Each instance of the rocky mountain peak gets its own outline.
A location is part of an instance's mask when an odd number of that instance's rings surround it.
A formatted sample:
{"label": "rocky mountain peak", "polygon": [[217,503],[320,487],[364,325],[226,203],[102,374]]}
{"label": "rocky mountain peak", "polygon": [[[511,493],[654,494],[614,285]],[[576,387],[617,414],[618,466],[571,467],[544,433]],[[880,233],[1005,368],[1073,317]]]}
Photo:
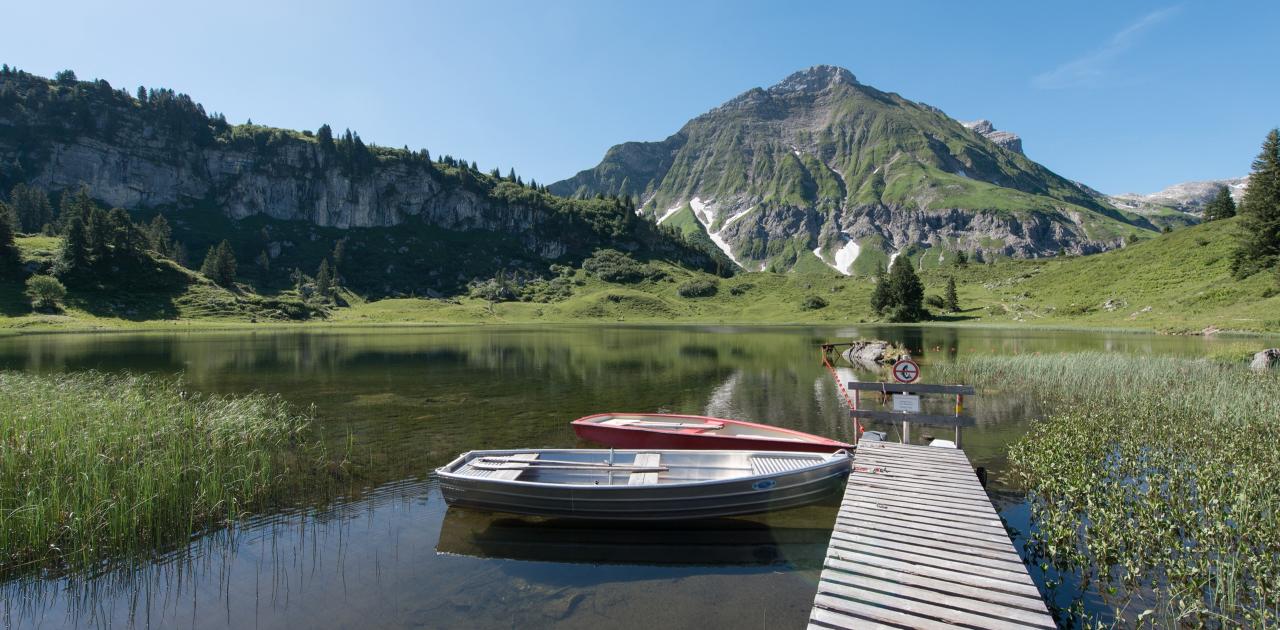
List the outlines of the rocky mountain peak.
{"label": "rocky mountain peak", "polygon": [[853,73],[842,67],[827,65],[816,65],[809,68],[793,73],[777,84],[768,89],[769,93],[778,94],[796,92],[807,92],[814,93],[823,91],[834,85],[858,85],[858,81]]}
{"label": "rocky mountain peak", "polygon": [[1023,155],[1020,137],[1016,134],[1006,131],[997,130],[991,121],[984,119],[960,123],[965,127],[985,137],[996,145]]}
{"label": "rocky mountain peak", "polygon": [[550,187],[559,195],[630,195],[638,197],[642,215],[694,242],[717,248],[743,269],[834,269],[844,274],[873,273],[901,253],[917,257],[929,249],[933,265],[958,250],[985,256],[1033,257],[1061,252],[1086,253],[1118,246],[1124,235],[1143,229],[1103,201],[1022,155],[1019,137],[980,120],[980,130],[965,129],[940,110],[861,83],[848,70],[833,66],[816,66],[794,73],[770,88],[755,88],[690,121],[661,143],[627,143],[610,150],[600,164]]}

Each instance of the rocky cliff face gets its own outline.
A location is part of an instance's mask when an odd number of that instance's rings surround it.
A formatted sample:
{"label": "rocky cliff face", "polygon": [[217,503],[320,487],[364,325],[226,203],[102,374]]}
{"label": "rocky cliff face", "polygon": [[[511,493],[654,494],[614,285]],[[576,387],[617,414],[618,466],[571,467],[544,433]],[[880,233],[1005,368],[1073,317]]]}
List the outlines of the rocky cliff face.
{"label": "rocky cliff face", "polygon": [[[221,208],[231,219],[262,215],[281,220],[304,221],[327,227],[393,227],[414,216],[440,228],[525,232],[546,217],[531,207],[520,204],[501,204],[481,193],[448,183],[437,168],[408,161],[390,161],[367,174],[347,173],[313,141],[292,141],[269,154],[219,145],[200,147],[174,141],[139,121],[108,137],[83,136],[46,142],[40,149],[48,156],[24,171],[26,182],[51,191],[87,185],[96,198],[109,205],[130,208],[175,206],[197,201]],[[3,145],[0,140],[0,156],[7,158],[29,153],[28,147]]]}
{"label": "rocky cliff face", "polygon": [[991,121],[982,119],[975,121],[963,122],[962,125],[1003,148],[1024,155],[1021,139],[1018,135],[1010,132],[995,129]]}
{"label": "rocky cliff face", "polygon": [[229,240],[247,275],[266,285],[285,285],[291,269],[314,270],[342,241],[348,266],[341,274],[349,287],[383,295],[448,293],[464,290],[469,281],[504,274],[545,275],[551,263],[574,264],[602,246],[709,270],[724,266],[722,254],[693,246],[640,219],[625,199],[565,199],[525,183],[481,173],[471,164],[446,156],[435,161],[424,152],[365,145],[354,133],[335,138],[326,127],[316,134],[251,125],[230,125],[220,116],[210,116],[189,97],[166,90],[143,91],[136,97],[103,81],[53,81],[5,68],[0,71],[0,191],[22,182],[53,194],[87,185],[90,195],[102,204],[126,208],[145,219],[160,211],[169,216],[176,236],[195,257],[223,239]]}
{"label": "rocky cliff face", "polygon": [[664,142],[618,144],[599,165],[551,187],[557,194],[627,194],[640,196],[644,213],[659,223],[698,228],[744,269],[807,267],[819,262],[847,273],[856,268],[857,259],[880,247],[882,257],[937,248],[998,256],[1035,256],[1069,252],[1083,253],[1119,246],[1124,236],[1149,226],[1021,155],[1018,137],[982,124],[970,130],[937,109],[861,84],[849,70],[828,66],[817,66],[794,74],[769,89],[755,88],[694,119]]}
{"label": "rocky cliff face", "polygon": [[[135,96],[102,82],[52,81],[6,68],[0,72],[0,190],[21,182],[55,193],[86,185],[96,201],[147,215],[162,211],[178,217],[193,249],[229,237],[246,260],[264,251],[273,260],[286,248],[277,241],[257,237],[271,227],[241,228],[237,220],[276,221],[277,232],[309,234],[308,238],[346,239],[340,232],[358,228],[387,231],[354,239],[352,256],[398,271],[401,280],[430,276],[436,279],[402,289],[453,289],[475,275],[491,274],[515,264],[525,272],[553,262],[574,262],[601,246],[666,258],[700,268],[716,269],[719,253],[699,250],[637,218],[624,199],[569,200],[523,183],[483,174],[465,162],[448,157],[433,161],[426,152],[368,146],[352,133],[334,139],[326,128],[316,134],[250,125],[232,126],[183,95],[160,89]],[[332,243],[303,258],[278,262],[313,270]],[[440,253],[442,240],[468,252],[468,260]],[[217,226],[217,234],[195,234],[193,225]],[[387,292],[398,291],[370,274],[369,281]],[[311,227],[282,229],[285,223]],[[198,214],[217,213],[215,221]]]}

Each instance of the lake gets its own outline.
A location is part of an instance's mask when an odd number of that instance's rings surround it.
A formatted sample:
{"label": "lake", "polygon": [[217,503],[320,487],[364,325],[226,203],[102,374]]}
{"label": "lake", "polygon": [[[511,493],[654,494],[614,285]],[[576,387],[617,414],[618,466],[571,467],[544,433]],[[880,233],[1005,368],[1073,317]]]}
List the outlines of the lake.
{"label": "lake", "polygon": [[[884,338],[910,347],[929,383],[929,365],[966,355],[1094,351],[1201,356],[1223,341],[1207,338],[1095,332],[929,327],[638,327],[415,327],[181,334],[177,333],[0,336],[0,369],[129,371],[181,375],[192,388],[212,393],[275,392],[314,415],[332,454],[351,458],[363,482],[336,500],[299,496],[296,505],[194,538],[188,546],[143,558],[122,559],[93,574],[25,576],[0,583],[5,627],[153,626],[158,627],[593,627],[804,627],[836,508],[822,505],[751,517],[672,525],[587,525],[447,509],[431,472],[464,450],[494,448],[581,446],[567,423],[578,416],[605,411],[696,413],[775,424],[849,441],[853,431],[844,402],[819,357],[818,344],[860,338]],[[986,392],[965,402],[980,425],[965,431],[963,446],[975,465],[989,469],[991,497],[1011,526],[1025,531],[1029,512],[1021,493],[1005,479],[1006,449],[1040,413],[1034,397],[1021,391]],[[917,441],[931,432],[922,426],[911,433]]]}

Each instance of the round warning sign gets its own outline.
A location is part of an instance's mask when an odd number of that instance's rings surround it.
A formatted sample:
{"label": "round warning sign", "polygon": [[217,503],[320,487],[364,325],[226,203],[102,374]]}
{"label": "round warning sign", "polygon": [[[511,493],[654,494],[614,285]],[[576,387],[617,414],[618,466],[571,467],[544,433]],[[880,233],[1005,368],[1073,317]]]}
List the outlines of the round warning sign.
{"label": "round warning sign", "polygon": [[897,361],[892,367],[893,377],[897,382],[906,384],[915,382],[920,377],[920,369],[917,363],[910,359],[905,358]]}

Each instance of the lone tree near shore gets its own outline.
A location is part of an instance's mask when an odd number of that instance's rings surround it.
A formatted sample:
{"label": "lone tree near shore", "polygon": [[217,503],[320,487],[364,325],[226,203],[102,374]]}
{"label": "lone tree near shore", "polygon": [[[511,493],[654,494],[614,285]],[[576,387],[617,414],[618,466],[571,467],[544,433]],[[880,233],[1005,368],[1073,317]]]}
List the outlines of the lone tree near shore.
{"label": "lone tree near shore", "polygon": [[871,299],[871,304],[876,313],[885,316],[895,322],[915,322],[927,317],[927,312],[924,308],[924,289],[907,256],[899,256],[895,260],[887,276],[882,273],[877,277],[877,283]]}
{"label": "lone tree near shore", "polygon": [[236,272],[236,261],[229,242],[225,239],[218,245],[210,248],[201,268],[201,273],[219,285],[230,288],[234,283]]}
{"label": "lone tree near shore", "polygon": [[1238,278],[1244,278],[1275,265],[1280,258],[1280,129],[1272,129],[1264,141],[1261,152],[1254,161],[1248,188],[1239,207],[1241,226],[1237,247],[1232,260],[1232,272]]}
{"label": "lone tree near shore", "polygon": [[949,277],[945,291],[944,302],[944,308],[950,312],[958,312],[960,308],[954,277]]}

